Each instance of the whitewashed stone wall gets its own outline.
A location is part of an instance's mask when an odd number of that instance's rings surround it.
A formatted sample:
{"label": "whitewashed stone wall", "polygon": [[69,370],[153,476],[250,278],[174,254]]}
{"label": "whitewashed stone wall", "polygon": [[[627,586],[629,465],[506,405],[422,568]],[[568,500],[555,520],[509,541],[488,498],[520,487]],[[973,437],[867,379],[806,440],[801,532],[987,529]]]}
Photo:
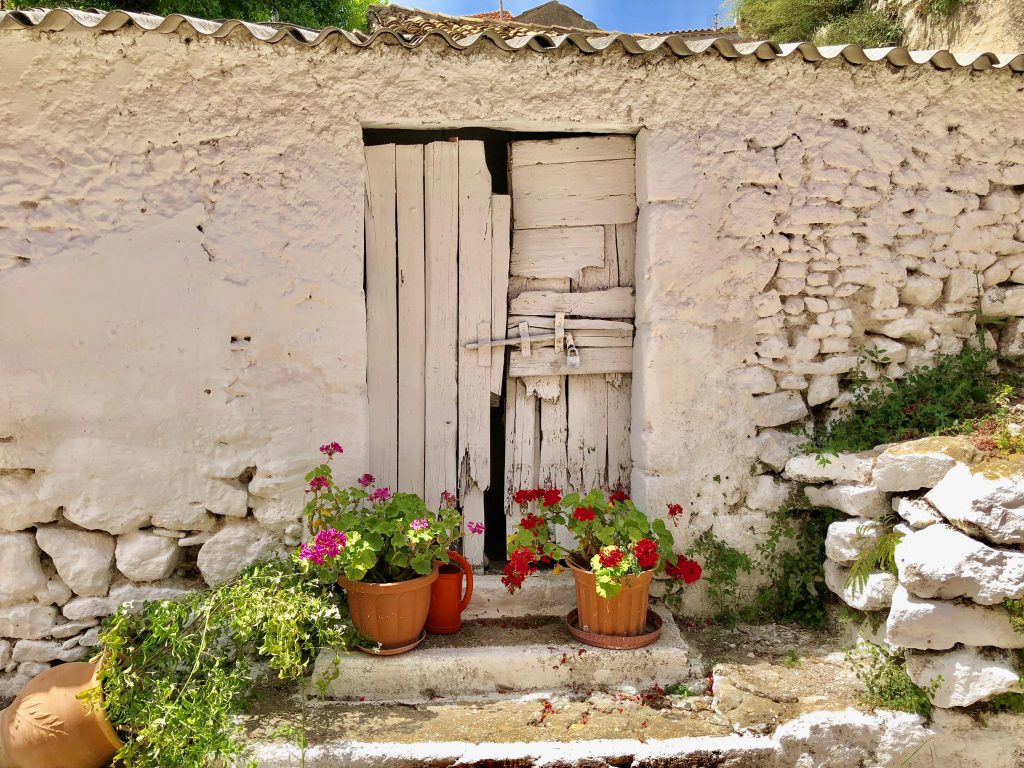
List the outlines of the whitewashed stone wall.
{"label": "whitewashed stone wall", "polygon": [[[828,588],[856,610],[885,613],[883,628],[874,631],[866,621],[865,631],[872,641],[905,651],[907,673],[942,708],[965,707],[1001,693],[1021,692],[1021,659],[1012,652],[1024,648],[1024,631],[1015,628],[1003,603],[1024,596],[1024,457],[985,459],[964,438],[926,438],[855,455],[841,456],[825,468],[815,465],[812,457],[793,458],[787,465],[785,475],[810,484],[805,489],[810,503],[836,509],[850,516],[829,526],[826,544],[825,578]],[[894,529],[904,534],[894,554],[899,576],[888,572],[873,572],[862,589],[847,584],[851,565],[875,544],[883,528],[880,519],[895,514],[899,520]]]}
{"label": "whitewashed stone wall", "polygon": [[[0,330],[0,522],[6,549],[24,567],[0,597],[1,662],[9,670],[76,653],[95,636],[94,622],[119,601],[215,583],[254,555],[296,542],[303,472],[324,440],[341,440],[350,479],[366,469],[362,128],[498,127],[518,131],[638,132],[637,334],[633,413],[634,496],[654,512],[678,500],[695,516],[677,535],[682,546],[711,526],[730,543],[752,551],[784,489],[776,476],[794,443],[787,426],[806,423],[808,410],[843,402],[835,381],[867,340],[888,344],[902,368],[966,339],[975,266],[983,269],[992,307],[1019,316],[1024,247],[1018,185],[1024,184],[1024,93],[1014,75],[826,63],[729,61],[710,55],[681,60],[669,54],[500,53],[486,46],[461,54],[434,40],[414,51],[383,44],[361,52],[332,42],[313,49],[129,29],[102,35],[73,29],[62,32],[4,31],[0,54],[6,96],[0,103]],[[692,590],[688,610],[701,611],[700,590]]]}

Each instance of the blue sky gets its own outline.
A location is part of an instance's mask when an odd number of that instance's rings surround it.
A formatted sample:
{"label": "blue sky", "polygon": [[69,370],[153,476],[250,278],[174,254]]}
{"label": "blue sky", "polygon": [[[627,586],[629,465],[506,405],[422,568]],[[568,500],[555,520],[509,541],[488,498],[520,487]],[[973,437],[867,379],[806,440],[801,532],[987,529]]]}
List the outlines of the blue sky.
{"label": "blue sky", "polygon": [[[709,27],[715,13],[721,13],[722,25],[728,25],[728,17],[723,6],[732,5],[726,0],[636,0],[560,0],[604,29],[626,32],[649,32]],[[391,0],[397,4],[455,15],[462,15],[497,10],[499,0]],[[505,10],[517,14],[542,3],[546,0],[505,0]]]}

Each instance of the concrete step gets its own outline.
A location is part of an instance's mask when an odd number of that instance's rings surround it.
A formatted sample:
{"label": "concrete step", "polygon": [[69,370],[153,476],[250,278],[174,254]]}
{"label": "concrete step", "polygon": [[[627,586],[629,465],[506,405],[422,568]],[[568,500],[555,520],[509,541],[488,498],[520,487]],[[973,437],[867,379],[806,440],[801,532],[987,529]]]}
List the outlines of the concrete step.
{"label": "concrete step", "polygon": [[313,686],[325,685],[326,695],[335,700],[374,702],[420,702],[492,695],[511,695],[533,692],[616,690],[636,691],[683,682],[695,683],[706,676],[703,661],[685,644],[670,612],[656,608],[663,621],[662,635],[654,644],[637,650],[604,650],[577,643],[566,627],[564,615],[477,618],[465,622],[462,631],[452,636],[429,636],[416,650],[396,656],[373,656],[357,651],[348,653],[325,649],[316,660],[312,677]]}

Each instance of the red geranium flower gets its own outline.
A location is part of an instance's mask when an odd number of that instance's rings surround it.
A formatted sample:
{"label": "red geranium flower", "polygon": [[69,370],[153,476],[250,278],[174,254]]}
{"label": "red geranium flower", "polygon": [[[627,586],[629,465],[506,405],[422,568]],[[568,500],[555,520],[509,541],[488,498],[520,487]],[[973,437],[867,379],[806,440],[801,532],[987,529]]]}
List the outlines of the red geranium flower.
{"label": "red geranium flower", "polygon": [[657,549],[657,543],[650,539],[645,538],[638,541],[633,548],[633,553],[636,557],[641,568],[647,569],[653,567],[657,564],[659,557]]}
{"label": "red geranium flower", "polygon": [[611,493],[609,499],[610,503],[615,503],[624,501],[629,499],[629,497],[624,490],[619,489]]}
{"label": "red geranium flower", "polygon": [[681,505],[677,503],[668,504],[668,513],[669,517],[677,517],[683,513],[683,509]]}
{"label": "red geranium flower", "polygon": [[514,496],[514,500],[517,505],[523,506],[529,503],[531,492],[526,489],[518,489]]}
{"label": "red geranium flower", "polygon": [[561,491],[558,489],[548,489],[543,491],[543,507],[549,507],[557,504],[562,501]]}
{"label": "red geranium flower", "polygon": [[623,558],[623,552],[617,547],[611,547],[606,550],[602,550],[599,556],[600,563],[603,567],[614,568],[620,564]]}
{"label": "red geranium flower", "polygon": [[594,520],[595,516],[594,508],[590,507],[577,507],[573,513],[574,518],[581,522]]}
{"label": "red geranium flower", "polygon": [[675,579],[682,579],[686,584],[690,584],[700,579],[702,572],[701,566],[697,562],[688,559],[684,557],[680,557],[677,563],[666,568],[666,574]]}
{"label": "red geranium flower", "polygon": [[525,529],[532,530],[538,527],[545,521],[540,517],[531,513],[529,514],[521,520],[520,525]]}
{"label": "red geranium flower", "polygon": [[526,577],[535,572],[536,568],[532,565],[536,560],[536,553],[528,547],[519,547],[510,556],[509,561],[503,570],[502,582],[511,594],[521,587]]}

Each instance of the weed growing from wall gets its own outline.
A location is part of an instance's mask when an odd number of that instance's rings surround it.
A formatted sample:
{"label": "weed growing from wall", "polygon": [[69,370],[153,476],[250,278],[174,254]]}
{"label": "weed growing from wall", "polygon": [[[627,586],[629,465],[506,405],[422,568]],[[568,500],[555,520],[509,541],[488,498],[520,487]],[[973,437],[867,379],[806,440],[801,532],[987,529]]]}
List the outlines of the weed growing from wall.
{"label": "weed growing from wall", "polygon": [[930,698],[942,683],[941,675],[932,680],[927,691],[913,682],[907,673],[902,655],[892,653],[870,643],[864,643],[861,647],[864,657],[852,651],[848,657],[858,678],[865,687],[862,699],[865,706],[904,711],[930,717],[934,708]]}
{"label": "weed growing from wall", "polygon": [[[903,539],[903,534],[893,530],[896,523],[895,517],[890,515],[883,518],[876,523],[882,527],[882,532],[872,546],[862,551],[852,564],[846,582],[846,586],[850,587],[855,594],[860,594],[866,586],[868,579],[871,574],[879,571],[897,574],[897,567],[895,561],[895,551],[897,544]],[[859,534],[862,528],[858,528]]]}
{"label": "weed growing from wall", "polygon": [[709,529],[696,540],[687,554],[691,558],[698,558],[703,565],[702,579],[706,586],[708,598],[714,610],[714,620],[730,628],[734,628],[741,615],[739,609],[742,602],[740,595],[739,578],[740,573],[750,574],[753,569],[753,563],[749,556],[727,545]]}
{"label": "weed growing from wall", "polygon": [[802,488],[792,493],[786,503],[770,516],[773,524],[764,542],[758,545],[759,570],[773,581],[759,590],[753,611],[761,619],[795,624],[814,629],[823,628],[827,621],[827,608],[830,593],[824,582],[825,540],[828,526],[842,516],[834,510],[809,508]]}

